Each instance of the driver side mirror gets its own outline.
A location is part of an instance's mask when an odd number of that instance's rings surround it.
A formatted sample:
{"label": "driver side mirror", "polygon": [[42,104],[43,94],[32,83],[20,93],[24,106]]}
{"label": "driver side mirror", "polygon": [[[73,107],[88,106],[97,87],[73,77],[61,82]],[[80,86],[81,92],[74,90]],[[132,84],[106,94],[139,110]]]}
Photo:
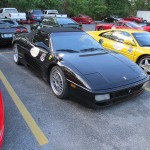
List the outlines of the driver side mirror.
{"label": "driver side mirror", "polygon": [[125,41],[124,39],[124,44],[131,45],[131,46],[135,46],[135,43],[132,41],[128,39],[126,39]]}
{"label": "driver side mirror", "polygon": [[35,42],[35,46],[40,48],[41,47],[44,51],[45,49],[45,53],[46,53],[50,52],[50,48],[42,42]]}

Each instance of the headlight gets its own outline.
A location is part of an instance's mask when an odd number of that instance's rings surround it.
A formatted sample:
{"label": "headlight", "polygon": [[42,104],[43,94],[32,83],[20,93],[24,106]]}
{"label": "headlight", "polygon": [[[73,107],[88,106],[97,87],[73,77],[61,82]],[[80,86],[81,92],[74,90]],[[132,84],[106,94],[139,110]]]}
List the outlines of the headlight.
{"label": "headlight", "polygon": [[98,102],[105,100],[111,99],[110,98],[110,94],[106,94],[102,95],[95,95],[95,100]]}

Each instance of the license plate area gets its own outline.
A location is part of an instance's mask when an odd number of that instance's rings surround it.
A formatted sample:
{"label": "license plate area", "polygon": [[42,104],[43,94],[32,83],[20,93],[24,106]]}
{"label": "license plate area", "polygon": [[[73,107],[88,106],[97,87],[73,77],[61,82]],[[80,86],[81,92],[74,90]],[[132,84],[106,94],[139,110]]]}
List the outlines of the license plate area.
{"label": "license plate area", "polygon": [[1,38],[12,38],[13,36],[13,34],[1,34]]}

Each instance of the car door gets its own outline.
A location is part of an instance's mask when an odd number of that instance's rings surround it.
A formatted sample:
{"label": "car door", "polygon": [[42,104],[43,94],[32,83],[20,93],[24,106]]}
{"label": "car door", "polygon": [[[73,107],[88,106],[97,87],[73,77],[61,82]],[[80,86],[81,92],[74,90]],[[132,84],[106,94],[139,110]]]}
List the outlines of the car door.
{"label": "car door", "polygon": [[[28,48],[28,52],[26,58],[27,63],[35,70],[40,73],[42,72],[42,69],[43,63],[47,57],[48,53],[50,52],[49,43],[49,35],[43,31],[42,30],[38,30],[37,34],[34,37],[32,41],[32,43],[33,47],[29,49]],[[39,52],[37,56],[34,55],[34,50],[37,50],[38,47]]]}
{"label": "car door", "polygon": [[[134,55],[136,50],[136,46],[132,37],[128,32],[122,31],[117,31],[117,30],[113,32],[110,37],[111,41],[112,42],[108,44],[112,49],[113,50],[122,54],[132,60],[133,60]],[[132,41],[130,43],[130,44],[127,44],[123,42],[126,40]],[[131,44],[132,42],[133,44],[132,46]]]}
{"label": "car door", "polygon": [[113,32],[114,31],[107,31],[102,33],[98,36],[100,37],[96,37],[97,41],[99,41],[99,42],[104,48],[108,49],[112,49],[112,39],[111,41],[110,37]]}

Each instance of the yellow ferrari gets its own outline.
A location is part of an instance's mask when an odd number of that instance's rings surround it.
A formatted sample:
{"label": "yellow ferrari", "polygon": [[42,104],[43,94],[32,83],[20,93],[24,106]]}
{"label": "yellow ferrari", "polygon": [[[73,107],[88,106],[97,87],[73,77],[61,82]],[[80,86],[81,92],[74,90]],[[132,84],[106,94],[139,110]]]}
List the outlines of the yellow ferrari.
{"label": "yellow ferrari", "polygon": [[149,32],[132,29],[113,29],[109,30],[97,31],[92,31],[86,32],[89,34],[101,44],[104,48],[118,52],[129,58],[131,60],[138,64],[149,76],[150,74],[150,34]]}

